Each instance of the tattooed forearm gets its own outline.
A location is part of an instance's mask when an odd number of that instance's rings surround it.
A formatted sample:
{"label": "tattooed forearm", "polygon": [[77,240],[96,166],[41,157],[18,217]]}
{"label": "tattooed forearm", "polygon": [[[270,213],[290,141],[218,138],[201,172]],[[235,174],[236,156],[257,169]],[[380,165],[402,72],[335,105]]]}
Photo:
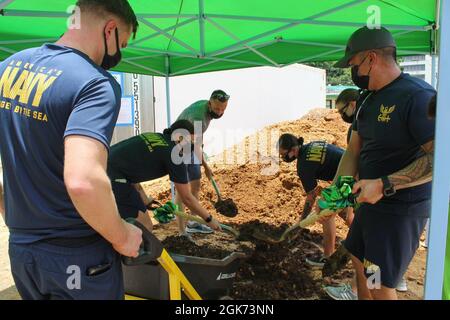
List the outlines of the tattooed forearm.
{"label": "tattooed forearm", "polygon": [[426,183],[431,181],[432,178],[434,141],[422,146],[425,152],[424,156],[418,159],[411,164],[405,168],[393,174],[388,177],[390,181],[394,186],[398,190],[416,186]]}

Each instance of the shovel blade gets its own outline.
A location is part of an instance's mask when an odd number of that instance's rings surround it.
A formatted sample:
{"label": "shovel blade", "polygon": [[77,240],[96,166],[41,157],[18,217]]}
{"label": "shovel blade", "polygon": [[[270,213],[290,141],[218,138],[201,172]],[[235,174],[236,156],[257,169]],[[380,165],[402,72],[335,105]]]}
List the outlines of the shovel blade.
{"label": "shovel blade", "polygon": [[322,276],[325,277],[329,277],[335,274],[346,266],[350,259],[350,255],[349,253],[343,245],[340,245],[340,246],[330,257],[326,262],[322,270]]}
{"label": "shovel blade", "polygon": [[281,238],[277,239],[271,237],[259,230],[255,230],[252,235],[254,238],[271,244],[276,244],[280,243],[285,239]]}
{"label": "shovel blade", "polygon": [[236,205],[232,199],[219,199],[214,205],[215,208],[217,212],[224,216],[229,217],[234,217],[238,215],[238,209]]}

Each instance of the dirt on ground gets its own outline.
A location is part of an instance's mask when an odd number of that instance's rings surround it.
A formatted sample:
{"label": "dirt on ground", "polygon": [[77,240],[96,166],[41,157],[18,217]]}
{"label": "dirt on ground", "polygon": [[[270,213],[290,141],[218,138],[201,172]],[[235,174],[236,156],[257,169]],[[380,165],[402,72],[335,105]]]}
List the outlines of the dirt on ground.
{"label": "dirt on ground", "polygon": [[[223,197],[232,198],[240,213],[234,217],[227,217],[216,212],[214,205],[217,197],[211,184],[207,179],[203,179],[200,197],[201,204],[223,223],[238,229],[242,235],[238,238],[254,244],[247,252],[249,258],[243,261],[237,275],[232,292],[232,298],[239,299],[328,299],[322,287],[350,282],[353,275],[351,264],[332,277],[323,278],[320,269],[312,269],[305,262],[306,257],[321,253],[321,226],[317,224],[307,229],[295,231],[295,237],[279,244],[270,244],[254,239],[252,235],[255,230],[260,230],[275,238],[279,237],[287,227],[295,223],[300,215],[306,196],[296,172],[296,164],[279,163],[273,147],[280,134],[289,133],[303,137],[306,143],[317,140],[324,140],[342,148],[346,148],[346,137],[348,126],[334,110],[316,109],[299,120],[281,123],[270,126],[245,139],[242,144],[232,147],[221,154],[211,158],[215,179]],[[420,247],[406,275],[409,291],[398,295],[400,299],[422,299],[426,256],[426,249]],[[167,178],[145,184],[144,189],[151,195],[162,202],[170,200],[170,185]],[[219,236],[215,235],[195,235],[194,239],[206,248],[220,245],[225,254],[233,251],[233,244],[237,241],[224,241],[223,235]],[[177,227],[164,225],[154,228],[159,237],[176,236]],[[348,229],[341,219],[337,218],[336,222],[337,234],[337,243],[345,239]],[[171,247],[171,250],[185,250]]]}
{"label": "dirt on ground", "polygon": [[[216,156],[211,158],[211,166],[223,199],[232,199],[238,210],[238,215],[229,217],[219,214],[216,210],[217,195],[208,179],[202,179],[200,203],[222,223],[229,225],[240,231],[239,241],[227,233],[219,232],[209,235],[193,235],[195,244],[179,239],[176,222],[164,225],[155,225],[154,233],[172,253],[200,256],[215,259],[221,259],[230,253],[238,251],[246,253],[248,258],[242,261],[231,292],[231,298],[238,299],[327,299],[322,286],[349,282],[353,275],[350,264],[339,273],[329,278],[322,278],[320,270],[311,268],[305,263],[306,256],[321,253],[321,226],[317,224],[306,229],[294,231],[295,236],[282,243],[274,245],[254,239],[251,234],[256,230],[261,230],[275,237],[279,236],[286,228],[298,221],[305,199],[305,193],[297,176],[295,164],[278,163],[278,156],[274,151],[274,146],[280,134],[289,133],[303,137],[306,143],[316,140],[323,140],[345,148],[348,126],[334,110],[316,109],[299,120],[280,123],[268,127],[245,139],[242,144],[233,147]],[[420,247],[406,274],[409,292],[399,294],[400,299],[422,299],[426,259],[426,250]],[[7,260],[2,258],[0,266],[0,299],[12,299],[18,297],[13,285]],[[171,196],[169,179],[165,178],[144,184],[144,190],[160,202],[168,201]],[[7,229],[0,225],[0,255],[7,258]],[[339,217],[336,221],[337,235],[337,243],[346,237],[348,229]],[[327,182],[320,185],[327,186]]]}

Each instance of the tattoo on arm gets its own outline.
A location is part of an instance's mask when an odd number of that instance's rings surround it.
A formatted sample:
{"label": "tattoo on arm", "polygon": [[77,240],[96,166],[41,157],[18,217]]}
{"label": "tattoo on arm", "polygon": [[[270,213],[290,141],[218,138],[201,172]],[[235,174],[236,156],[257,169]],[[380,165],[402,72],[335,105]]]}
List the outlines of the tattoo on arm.
{"label": "tattoo on arm", "polygon": [[433,158],[434,146],[434,141],[432,141],[422,146],[422,148],[425,152],[425,155],[419,158],[409,165],[403,169],[393,174],[388,177],[390,181],[394,186],[396,190],[417,186],[432,181]]}
{"label": "tattoo on arm", "polygon": [[315,201],[319,193],[321,192],[322,188],[319,186],[316,187],[316,188],[308,193],[306,197],[302,215],[302,218],[304,218],[308,216],[311,212]]}

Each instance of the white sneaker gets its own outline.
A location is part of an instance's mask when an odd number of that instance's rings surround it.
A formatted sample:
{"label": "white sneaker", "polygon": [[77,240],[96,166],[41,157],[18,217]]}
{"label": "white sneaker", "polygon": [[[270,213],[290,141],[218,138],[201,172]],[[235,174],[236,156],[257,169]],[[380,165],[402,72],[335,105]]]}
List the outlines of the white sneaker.
{"label": "white sneaker", "polygon": [[350,284],[346,284],[344,285],[338,286],[336,287],[332,286],[328,286],[324,288],[325,291],[332,299],[337,300],[358,300],[357,294],[354,293]]}
{"label": "white sneaker", "polygon": [[406,292],[408,291],[407,282],[405,278],[402,278],[402,279],[397,286],[396,289],[399,292]]}
{"label": "white sneaker", "polygon": [[186,232],[191,233],[195,233],[210,234],[214,232],[211,228],[205,225],[195,222],[191,223],[188,223],[186,227]]}

